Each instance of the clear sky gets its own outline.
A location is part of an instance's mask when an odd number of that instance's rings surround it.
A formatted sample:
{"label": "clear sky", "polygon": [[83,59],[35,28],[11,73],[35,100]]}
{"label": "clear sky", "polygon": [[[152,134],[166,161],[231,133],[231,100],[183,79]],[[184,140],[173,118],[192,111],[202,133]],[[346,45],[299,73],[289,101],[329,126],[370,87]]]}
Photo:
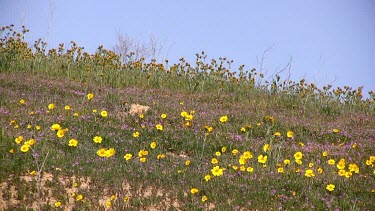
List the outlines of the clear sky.
{"label": "clear sky", "polygon": [[163,42],[167,49],[165,53],[171,64],[183,56],[192,64],[195,60],[195,54],[204,50],[210,58],[226,57],[234,60],[236,67],[244,63],[248,69],[260,67],[259,62],[265,50],[270,49],[264,58],[264,70],[270,75],[282,70],[292,56],[291,78],[296,81],[303,77],[321,87],[329,83],[338,86],[348,85],[353,87],[364,86],[364,91],[375,90],[375,1],[371,0],[256,0],[225,1],[221,0],[191,0],[187,1],[165,0],[139,0],[135,1],[119,0],[107,1],[74,0],[0,0],[0,26],[15,24],[19,29],[23,23],[31,30],[27,38],[29,42],[41,38],[47,40],[50,48],[57,47],[59,43],[67,44],[72,40],[92,54],[101,43],[105,48],[112,49],[116,42],[116,34],[120,32],[136,39],[147,41],[151,33]]}

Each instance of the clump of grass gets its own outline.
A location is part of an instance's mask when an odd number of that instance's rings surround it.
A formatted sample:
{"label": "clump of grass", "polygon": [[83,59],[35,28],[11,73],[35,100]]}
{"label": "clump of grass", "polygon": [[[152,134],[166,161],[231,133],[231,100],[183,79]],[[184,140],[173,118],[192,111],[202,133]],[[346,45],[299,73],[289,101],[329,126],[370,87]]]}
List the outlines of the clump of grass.
{"label": "clump of grass", "polygon": [[[254,70],[246,71],[242,65],[237,74],[230,70],[231,61],[224,58],[205,63],[206,53],[197,54],[196,66],[190,65],[182,58],[177,65],[159,64],[154,61],[148,63],[143,60],[133,61],[130,53],[128,63],[122,64],[118,56],[102,47],[93,55],[87,54],[73,42],[70,49],[65,50],[63,45],[46,53],[46,43],[38,40],[32,48],[22,39],[26,29],[20,34],[10,26],[2,28],[0,55],[0,124],[1,128],[0,145],[1,165],[0,169],[3,205],[2,209],[34,208],[38,209],[174,209],[218,209],[229,210],[240,209],[281,210],[304,209],[352,209],[371,210],[375,205],[372,199],[375,191],[374,104],[374,95],[367,99],[362,99],[361,88],[354,90],[348,88],[331,90],[329,86],[321,89],[302,80],[298,82],[286,82],[277,77],[271,82],[262,81],[263,76]],[[138,103],[152,107],[149,111],[140,115],[130,115],[126,109],[130,103]]]}

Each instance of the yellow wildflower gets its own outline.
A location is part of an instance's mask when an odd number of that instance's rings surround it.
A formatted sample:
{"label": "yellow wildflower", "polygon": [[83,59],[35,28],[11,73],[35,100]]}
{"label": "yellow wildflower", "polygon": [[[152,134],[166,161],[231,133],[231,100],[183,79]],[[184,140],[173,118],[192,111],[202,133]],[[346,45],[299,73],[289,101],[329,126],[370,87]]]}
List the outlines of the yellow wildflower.
{"label": "yellow wildflower", "polygon": [[341,159],[337,165],[336,166],[337,168],[341,170],[345,168],[345,159]]}
{"label": "yellow wildflower", "polygon": [[60,207],[62,203],[59,201],[58,201],[54,203],[54,205],[56,208]]}
{"label": "yellow wildflower", "polygon": [[134,132],[133,135],[133,137],[138,138],[140,135],[140,133],[138,132]]}
{"label": "yellow wildflower", "polygon": [[245,157],[243,156],[241,156],[239,160],[239,164],[242,165],[246,164],[247,161]]}
{"label": "yellow wildflower", "polygon": [[202,196],[202,202],[204,202],[208,200],[207,196],[203,195],[205,196]]}
{"label": "yellow wildflower", "polygon": [[94,142],[97,143],[102,143],[103,140],[102,137],[98,136],[95,136],[93,139]]}
{"label": "yellow wildflower", "polygon": [[54,124],[51,126],[51,130],[56,131],[60,130],[61,129],[62,129],[60,125],[58,124]]}
{"label": "yellow wildflower", "polygon": [[129,196],[125,196],[123,200],[124,202],[128,202],[130,198]]}
{"label": "yellow wildflower", "polygon": [[77,196],[76,199],[78,201],[82,200],[83,198],[83,196],[81,194]]}
{"label": "yellow wildflower", "polygon": [[163,126],[161,124],[157,124],[156,127],[156,129],[162,131],[163,130]]}
{"label": "yellow wildflower", "polygon": [[101,116],[103,117],[107,117],[108,115],[107,111],[103,110],[102,112],[101,110]]}
{"label": "yellow wildflower", "polygon": [[114,148],[109,148],[109,149],[105,151],[106,157],[108,157],[108,158],[114,155],[115,153],[115,152]]}
{"label": "yellow wildflower", "polygon": [[314,177],[315,175],[312,169],[309,169],[305,171],[305,176],[308,177]]}
{"label": "yellow wildflower", "polygon": [[15,138],[15,142],[18,144],[22,144],[21,143],[23,140],[23,136],[19,136]]}
{"label": "yellow wildflower", "polygon": [[288,131],[287,134],[288,139],[289,138],[293,138],[294,136],[294,132],[292,131]]}
{"label": "yellow wildflower", "polygon": [[188,121],[189,121],[193,120],[194,116],[190,114],[189,114],[185,116],[185,120]]}
{"label": "yellow wildflower", "polygon": [[197,188],[193,188],[189,191],[193,194],[197,194],[199,191]]}
{"label": "yellow wildflower", "polygon": [[146,150],[140,150],[138,153],[139,158],[140,157],[143,157],[148,155],[148,151]]}
{"label": "yellow wildflower", "polygon": [[295,160],[301,160],[303,156],[302,152],[296,152],[294,155]]}
{"label": "yellow wildflower", "polygon": [[162,159],[166,157],[165,154],[158,154],[157,157],[157,159]]}
{"label": "yellow wildflower", "polygon": [[132,154],[129,153],[125,155],[124,158],[126,161],[130,160],[132,158]]}
{"label": "yellow wildflower", "polygon": [[217,158],[212,158],[211,163],[213,164],[217,164],[218,162]]}
{"label": "yellow wildflower", "polygon": [[251,167],[247,167],[246,171],[251,173],[251,171],[252,173],[254,169]]}
{"label": "yellow wildflower", "polygon": [[106,149],[102,148],[97,151],[97,155],[101,157],[105,157],[106,155]]}
{"label": "yellow wildflower", "polygon": [[210,180],[211,178],[211,177],[208,173],[207,176],[206,174],[204,178],[206,182]]}
{"label": "yellow wildflower", "polygon": [[64,137],[65,133],[65,130],[61,129],[59,129],[56,134],[56,135],[60,138]]}
{"label": "yellow wildflower", "polygon": [[146,162],[147,160],[147,158],[145,157],[141,157],[140,160],[142,163]]}
{"label": "yellow wildflower", "polygon": [[183,113],[182,111],[180,115],[183,117],[186,117],[188,114],[186,111],[183,111]]}
{"label": "yellow wildflower", "polygon": [[359,168],[357,164],[349,164],[349,171],[352,172],[359,173]]}
{"label": "yellow wildflower", "polygon": [[94,94],[93,93],[89,93],[88,95],[87,93],[87,99],[90,100],[94,98]]}
{"label": "yellow wildflower", "polygon": [[326,162],[330,165],[335,165],[335,160],[334,159],[330,159]]}
{"label": "yellow wildflower", "polygon": [[333,191],[335,189],[335,185],[331,184],[328,184],[326,187],[327,190],[329,191]]}
{"label": "yellow wildflower", "polygon": [[284,173],[284,171],[283,167],[279,167],[278,169],[278,173]]}
{"label": "yellow wildflower", "polygon": [[352,176],[352,172],[348,171],[345,172],[345,177],[348,178],[351,176]]}
{"label": "yellow wildflower", "polygon": [[70,138],[69,143],[68,145],[74,147],[76,147],[78,145],[78,141],[75,139],[71,139]]}
{"label": "yellow wildflower", "polygon": [[243,153],[243,157],[246,159],[251,159],[253,156],[251,152],[250,151],[246,151]]}
{"label": "yellow wildflower", "polygon": [[215,176],[221,176],[223,174],[223,170],[225,169],[218,167],[220,166],[216,166],[211,169],[211,173]]}
{"label": "yellow wildflower", "polygon": [[259,155],[258,158],[258,162],[264,164],[267,162],[267,156]]}
{"label": "yellow wildflower", "polygon": [[270,150],[270,145],[269,144],[265,144],[263,147],[264,152],[266,152]]}
{"label": "yellow wildflower", "polygon": [[226,116],[221,116],[220,118],[220,122],[224,123],[228,121],[228,117]]}
{"label": "yellow wildflower", "polygon": [[27,144],[23,144],[25,145],[22,145],[20,150],[23,152],[25,152],[29,151],[30,147],[31,146]]}
{"label": "yellow wildflower", "polygon": [[55,104],[51,103],[48,105],[48,109],[51,110],[55,108]]}

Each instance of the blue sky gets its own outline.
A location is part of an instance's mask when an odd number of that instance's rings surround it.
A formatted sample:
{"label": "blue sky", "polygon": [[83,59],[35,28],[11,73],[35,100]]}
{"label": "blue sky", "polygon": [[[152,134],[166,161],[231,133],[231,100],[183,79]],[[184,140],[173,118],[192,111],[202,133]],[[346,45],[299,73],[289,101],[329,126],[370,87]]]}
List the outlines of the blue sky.
{"label": "blue sky", "polygon": [[116,44],[116,34],[120,32],[136,39],[147,41],[151,33],[166,45],[165,54],[172,64],[183,56],[192,64],[195,60],[195,54],[204,50],[210,58],[226,57],[235,61],[235,66],[245,64],[248,69],[261,67],[259,63],[265,50],[270,49],[264,58],[264,71],[270,75],[282,69],[292,56],[291,78],[297,80],[304,78],[321,86],[331,83],[335,86],[349,85],[355,88],[364,85],[366,91],[375,90],[375,0],[284,0],[262,1],[244,0],[232,1],[212,0],[200,1],[196,0],[182,1],[169,0],[149,1],[142,0],[134,1],[47,0],[0,0],[0,26],[14,24],[20,28],[23,23],[31,30],[26,39],[30,41],[42,38],[48,41],[50,47],[56,47],[60,43],[68,44],[72,39],[92,54],[101,43],[109,50]]}

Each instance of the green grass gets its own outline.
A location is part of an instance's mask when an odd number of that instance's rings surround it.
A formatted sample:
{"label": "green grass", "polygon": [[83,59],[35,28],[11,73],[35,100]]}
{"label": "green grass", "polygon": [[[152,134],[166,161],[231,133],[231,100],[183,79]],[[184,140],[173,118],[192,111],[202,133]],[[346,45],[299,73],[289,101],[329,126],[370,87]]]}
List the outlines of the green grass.
{"label": "green grass", "polygon": [[[121,64],[119,56],[101,47],[92,55],[86,53],[73,42],[71,47],[65,51],[62,45],[57,49],[46,52],[46,44],[40,41],[30,48],[22,38],[27,31],[24,27],[22,33],[14,32],[13,27],[3,27],[1,32],[0,63],[0,159],[1,209],[82,210],[148,210],[152,209],[161,210],[299,210],[304,209],[327,210],[370,210],[374,207],[375,183],[375,127],[374,92],[366,99],[362,99],[362,88],[354,89],[348,87],[332,89],[328,86],[319,88],[302,80],[298,82],[281,81],[278,77],[267,83],[255,69],[247,71],[242,67],[236,72],[229,69],[230,62],[223,58],[206,63],[204,52],[197,55],[197,63],[191,66],[183,58],[175,65],[130,60],[125,64]],[[135,103],[151,107],[143,116],[129,114],[130,105]],[[115,153],[103,158],[98,155],[98,150],[114,148]],[[51,130],[52,124],[59,124],[65,132],[63,137],[57,137],[57,131]],[[340,176],[337,164],[342,158],[345,162],[344,176]],[[223,174],[214,177],[212,170],[217,165],[223,170]],[[295,161],[294,154],[300,152],[304,155],[300,161]],[[257,160],[259,155],[268,156],[264,164]],[[100,144],[93,141],[94,136],[101,136],[103,140]],[[78,140],[78,146],[68,146],[71,139]],[[332,192],[325,188],[329,183],[336,186]],[[315,173],[311,178],[304,173],[310,169]],[[252,156],[241,159],[245,152],[251,152]],[[147,150],[149,154],[140,156],[139,150]],[[132,154],[132,158],[128,161],[123,158],[127,154]],[[195,195],[190,192],[193,187],[199,190]],[[95,98],[88,100],[88,93],[93,93]],[[103,117],[100,111],[107,111],[109,116]],[[228,116],[228,122],[219,121],[224,116]],[[15,138],[23,136],[23,141],[17,143]],[[330,159],[335,159],[335,165],[327,164]],[[286,137],[289,130],[294,133],[293,137]],[[163,130],[156,129],[157,124],[163,125]],[[24,152],[20,151],[28,145],[30,150]],[[211,179],[206,182],[205,175],[210,175]],[[29,139],[34,139],[35,143],[30,145]],[[58,207],[54,206],[56,201],[62,204]],[[51,104],[55,105],[54,109],[47,108]],[[270,150],[263,150],[268,143]],[[132,136],[139,131],[140,137]],[[219,162],[212,164],[213,157]],[[182,116],[182,111],[191,117]],[[142,163],[140,157],[148,159]],[[150,147],[154,141],[157,147]],[[285,160],[290,160],[290,164],[285,164]]]}

